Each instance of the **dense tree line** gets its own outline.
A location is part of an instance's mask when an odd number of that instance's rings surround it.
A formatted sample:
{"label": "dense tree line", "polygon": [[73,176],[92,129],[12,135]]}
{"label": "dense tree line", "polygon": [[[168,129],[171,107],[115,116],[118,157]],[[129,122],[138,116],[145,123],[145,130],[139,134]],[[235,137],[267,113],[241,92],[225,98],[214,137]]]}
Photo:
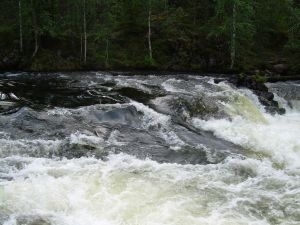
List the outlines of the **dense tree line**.
{"label": "dense tree line", "polygon": [[48,69],[112,68],[150,68],[184,70],[206,70],[210,71],[263,69],[281,66],[283,71],[287,65],[290,71],[299,72],[300,52],[300,1],[292,0],[1,0],[0,29],[0,68],[26,68],[39,70]]}

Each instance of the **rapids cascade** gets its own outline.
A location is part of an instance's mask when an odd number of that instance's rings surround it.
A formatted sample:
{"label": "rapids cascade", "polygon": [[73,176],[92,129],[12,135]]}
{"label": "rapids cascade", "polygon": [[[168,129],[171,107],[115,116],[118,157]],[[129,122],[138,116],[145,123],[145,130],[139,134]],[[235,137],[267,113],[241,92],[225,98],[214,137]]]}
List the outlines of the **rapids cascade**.
{"label": "rapids cascade", "polygon": [[282,115],[276,113],[270,114],[255,91],[235,86],[227,81],[210,76],[172,75],[137,75],[131,76],[98,72],[48,74],[12,73],[0,74],[0,225],[112,225],[210,225],[245,224],[265,225],[274,224],[295,225],[300,223],[300,82],[287,82],[267,83],[266,87],[286,113]]}

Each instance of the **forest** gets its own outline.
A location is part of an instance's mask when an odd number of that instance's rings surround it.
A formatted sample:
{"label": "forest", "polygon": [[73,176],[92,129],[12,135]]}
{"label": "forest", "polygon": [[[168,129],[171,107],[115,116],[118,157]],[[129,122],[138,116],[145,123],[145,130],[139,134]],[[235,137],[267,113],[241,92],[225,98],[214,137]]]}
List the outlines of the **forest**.
{"label": "forest", "polygon": [[237,72],[261,70],[285,74],[297,74],[300,70],[300,1],[292,0],[1,0],[0,29],[0,70],[27,70],[38,71],[61,70],[100,69],[108,70],[121,69],[133,69],[220,72]]}

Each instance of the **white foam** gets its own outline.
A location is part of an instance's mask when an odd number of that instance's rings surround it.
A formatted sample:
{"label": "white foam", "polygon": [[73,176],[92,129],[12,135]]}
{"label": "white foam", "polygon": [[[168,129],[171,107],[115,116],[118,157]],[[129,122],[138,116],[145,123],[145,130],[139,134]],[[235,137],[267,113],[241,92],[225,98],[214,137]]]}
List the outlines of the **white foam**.
{"label": "white foam", "polygon": [[70,109],[56,107],[56,108],[48,110],[47,113],[48,115],[55,116],[68,116],[72,115],[72,113]]}
{"label": "white foam", "polygon": [[171,130],[170,126],[170,122],[171,118],[170,116],[159,113],[141,103],[136,102],[132,101],[130,104],[136,107],[137,110],[143,113],[142,123],[142,127],[148,129],[154,129],[159,131],[160,137],[164,139],[169,146],[170,144],[170,148],[177,150],[181,149],[181,147],[185,145],[184,141],[181,140],[176,133]]}
{"label": "white foam", "polygon": [[0,100],[6,100],[7,99],[7,95],[1,92],[0,93]]}
{"label": "white foam", "polygon": [[133,101],[132,100],[130,104],[134,106],[137,110],[143,113],[143,126],[144,128],[148,128],[153,126],[157,127],[158,126],[167,126],[170,122],[170,116],[164,115],[159,113],[145,105],[141,103]]}
{"label": "white foam", "polygon": [[97,136],[84,134],[80,132],[76,132],[76,133],[70,135],[70,144],[80,144],[80,145],[84,144],[88,144],[92,146],[98,146],[104,141],[103,138]]}
{"label": "white foam", "polygon": [[[224,163],[216,165],[197,165],[159,164],[150,160],[140,160],[124,154],[110,156],[107,162],[89,158],[55,160],[29,158],[25,167],[14,173],[15,180],[0,183],[1,210],[8,210],[16,218],[20,215],[41,215],[50,220],[53,225],[89,224],[93,225],[112,224],[110,225],[137,224],[177,225],[186,224],[269,224],[268,219],[288,223],[293,217],[293,211],[282,217],[280,208],[275,204],[287,202],[292,191],[300,184],[298,179],[272,167],[272,162],[252,159],[243,160],[235,158],[228,158]],[[264,204],[268,204],[271,208],[264,208]],[[260,214],[263,208],[265,213]]]}
{"label": "white foam", "polygon": [[50,154],[55,154],[57,150],[62,143],[62,141],[60,140],[47,140],[39,139],[31,140],[23,139],[13,140],[8,138],[10,137],[8,137],[0,139],[0,155],[1,157],[5,157],[13,155],[29,155],[44,156]]}
{"label": "white foam", "polygon": [[126,79],[118,78],[114,79],[117,81],[117,85],[123,87],[129,87],[136,88],[140,90],[142,90],[146,93],[152,94],[150,93],[152,93],[151,89],[145,86],[147,85],[144,81],[136,79],[124,78]]}
{"label": "white foam", "polygon": [[212,131],[216,136],[232,142],[239,145],[243,146],[248,149],[260,153],[266,154],[276,162],[276,163],[283,164],[287,167],[291,167],[295,168],[300,166],[300,141],[299,137],[300,131],[300,115],[298,114],[288,114],[281,116],[273,116],[265,114],[266,123],[256,122],[251,121],[239,116],[237,116],[230,120],[226,119],[211,119],[207,121],[195,118],[193,120],[194,125],[208,131]]}
{"label": "white foam", "polygon": [[7,157],[15,155],[16,156],[32,156],[39,157],[56,156],[59,152],[64,144],[79,145],[87,145],[92,146],[100,150],[105,144],[104,138],[96,136],[91,133],[87,132],[86,133],[80,132],[76,132],[63,139],[48,140],[46,139],[36,139],[32,140],[28,139],[18,139],[16,140],[10,139],[8,135],[4,133],[0,133],[0,135],[3,135],[3,138],[0,139],[0,157]]}
{"label": "white foam", "polygon": [[120,131],[116,130],[113,130],[110,134],[107,141],[108,144],[118,146],[123,146],[127,144],[127,142],[122,142],[118,141],[118,136],[121,134]]}
{"label": "white foam", "polygon": [[[232,113],[231,119],[218,119],[202,120],[198,118],[192,119],[193,125],[212,132],[217,136],[243,146],[249,150],[245,156],[231,155],[218,164],[200,165],[181,165],[164,163],[160,164],[149,159],[141,160],[125,154],[111,155],[104,161],[93,158],[66,159],[52,158],[39,158],[37,151],[49,152],[58,150],[61,144],[90,145],[99,148],[108,144],[121,146],[127,144],[118,141],[119,131],[112,131],[106,141],[101,137],[106,135],[109,129],[99,130],[100,138],[88,132],[76,132],[63,140],[10,140],[6,133],[0,132],[0,153],[2,157],[0,161],[0,223],[6,225],[19,225],[23,217],[31,219],[42,218],[54,225],[186,225],[242,225],[297,224],[299,220],[300,196],[300,147],[299,139],[300,117],[297,111],[280,116],[272,116],[265,113],[254,94],[246,90],[236,90],[225,83],[215,84],[211,82],[212,87],[197,85],[195,91],[211,96],[213,100],[219,99],[223,106],[230,108]],[[159,135],[176,151],[186,144],[172,130],[171,117],[160,113],[140,103],[132,102],[128,104],[135,106],[138,111],[143,113],[142,120],[142,128]],[[68,116],[75,114],[83,115],[91,110],[103,110],[100,105],[70,110],[57,109],[48,112],[49,115]],[[248,109],[254,109],[258,116],[262,116],[264,121],[253,119],[246,113]],[[181,92],[176,84],[170,86],[170,92]],[[199,145],[199,149],[212,153],[211,150]],[[214,154],[207,157],[214,158]],[[116,107],[125,105],[112,105]]]}
{"label": "white foam", "polygon": [[183,81],[176,79],[172,78],[170,79],[169,79],[163,82],[161,85],[166,91],[173,93],[177,93],[190,94],[190,92],[184,89],[177,87],[176,88],[174,84],[179,84]]}
{"label": "white foam", "polygon": [[186,145],[184,141],[180,139],[176,133],[174,131],[162,130],[160,133],[162,138],[163,138],[170,147],[171,149],[175,150],[179,150],[185,145]]}

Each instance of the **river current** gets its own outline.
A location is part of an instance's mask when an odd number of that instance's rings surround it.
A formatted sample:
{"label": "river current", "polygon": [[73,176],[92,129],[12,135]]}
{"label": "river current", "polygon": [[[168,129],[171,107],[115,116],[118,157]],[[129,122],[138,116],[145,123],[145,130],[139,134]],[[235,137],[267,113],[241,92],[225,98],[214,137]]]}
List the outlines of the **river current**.
{"label": "river current", "polygon": [[249,89],[236,87],[225,80],[211,76],[169,75],[165,76],[113,74],[97,72],[47,74],[11,73],[0,74],[0,224],[7,225],[242,225],[266,225],[271,224],[300,225],[300,82],[267,83],[269,91],[273,93],[280,106],[286,109],[286,113],[282,115],[268,113],[255,94]]}

